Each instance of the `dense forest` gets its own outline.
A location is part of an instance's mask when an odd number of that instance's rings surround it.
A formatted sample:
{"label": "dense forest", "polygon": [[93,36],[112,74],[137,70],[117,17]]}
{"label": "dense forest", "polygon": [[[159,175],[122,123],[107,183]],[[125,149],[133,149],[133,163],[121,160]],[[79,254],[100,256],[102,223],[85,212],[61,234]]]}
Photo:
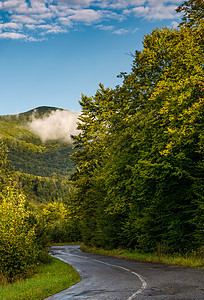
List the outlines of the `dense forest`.
{"label": "dense forest", "polygon": [[60,111],[56,108],[45,107],[41,107],[31,111],[17,115],[0,116],[0,284],[4,284],[10,282],[30,276],[40,262],[49,262],[47,251],[51,241],[57,242],[62,241],[68,242],[78,240],[80,240],[78,226],[71,210],[71,204],[70,195],[73,189],[69,176],[74,170],[73,164],[70,159],[70,155],[74,151],[71,144],[58,140],[49,141],[45,143],[28,127],[33,117],[40,119],[47,117],[54,111]]}
{"label": "dense forest", "polygon": [[0,116],[0,135],[8,149],[8,159],[13,167],[14,166],[16,171],[20,171],[27,174],[46,177],[58,176],[69,177],[69,176],[73,170],[73,164],[70,159],[70,155],[73,153],[72,144],[57,140],[53,140],[43,143],[38,135],[29,128],[29,125],[33,119],[42,119],[48,117],[52,112],[60,110],[60,109],[53,107],[47,107],[43,106],[17,115],[12,115]]}
{"label": "dense forest", "polygon": [[28,128],[33,112],[38,119],[48,115],[57,108],[42,107],[19,115],[0,117],[0,274],[0,282],[11,282],[28,275],[41,261],[45,262],[49,260],[46,250],[51,242],[71,242],[81,241],[88,245],[111,249],[119,247],[133,249],[143,252],[156,252],[158,248],[164,249],[166,253],[194,253],[203,255],[204,251],[204,134],[204,54],[203,31],[204,4],[202,0],[188,0],[176,9],[183,14],[182,22],[176,29],[157,28],[144,37],[142,51],[135,51],[130,74],[121,73],[122,84],[114,89],[106,88],[101,84],[93,97],[81,96],[81,113],[78,119],[79,134],[72,136],[73,144],[56,141],[42,142],[39,137]]}
{"label": "dense forest", "polygon": [[143,51],[135,51],[131,74],[121,73],[123,84],[113,89],[105,88],[101,83],[94,97],[83,96],[80,102],[82,112],[79,118],[80,123],[78,127],[82,132],[74,138],[74,143],[77,150],[73,156],[77,169],[72,176],[72,180],[76,188],[75,203],[78,208],[83,241],[87,244],[108,248],[125,247],[147,252],[153,251],[162,246],[168,253],[177,252],[185,253],[193,251],[203,251],[204,231],[204,162],[203,157],[204,147],[204,81],[203,58],[204,48],[203,29],[204,3],[200,1],[185,1],[176,11],[184,13],[182,22],[177,29],[162,28],[154,30],[143,38]]}

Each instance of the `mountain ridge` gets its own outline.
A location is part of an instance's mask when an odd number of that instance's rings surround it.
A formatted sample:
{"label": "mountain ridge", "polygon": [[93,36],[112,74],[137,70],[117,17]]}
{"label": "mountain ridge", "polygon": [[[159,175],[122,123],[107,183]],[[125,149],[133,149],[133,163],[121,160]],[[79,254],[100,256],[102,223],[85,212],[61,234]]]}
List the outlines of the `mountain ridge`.
{"label": "mountain ridge", "polygon": [[49,116],[50,113],[58,110],[63,111],[69,111],[61,108],[60,108],[48,106],[40,106],[29,110],[25,112],[14,114],[0,115],[0,120],[4,120],[8,122],[14,122],[19,124],[24,125],[29,122],[31,122],[33,117],[37,118],[38,119],[40,118]]}
{"label": "mountain ridge", "polygon": [[33,119],[44,119],[49,117],[54,112],[58,111],[65,112],[70,112],[61,108],[45,106],[41,106],[22,113],[13,115],[0,116],[0,137],[8,148],[8,159],[10,163],[15,169],[16,171],[37,176],[47,177],[51,177],[53,173],[62,176],[68,177],[74,168],[73,164],[71,161],[70,156],[73,152],[72,145],[70,142],[66,142],[59,140],[53,140],[46,142],[42,142],[39,136],[34,132],[33,132],[29,126]]}

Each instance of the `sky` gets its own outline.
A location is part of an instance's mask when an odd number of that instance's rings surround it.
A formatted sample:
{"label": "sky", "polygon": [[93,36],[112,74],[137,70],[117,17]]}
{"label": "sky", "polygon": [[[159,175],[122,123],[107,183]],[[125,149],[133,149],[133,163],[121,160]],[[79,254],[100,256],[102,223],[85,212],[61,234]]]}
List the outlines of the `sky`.
{"label": "sky", "polygon": [[80,112],[79,102],[81,95],[94,96],[100,82],[106,87],[112,88],[123,83],[121,79],[116,76],[123,72],[130,73],[133,58],[130,53],[134,54],[135,50],[142,50],[143,37],[157,27],[161,28],[165,26],[170,28],[178,26],[182,16],[175,12],[176,7],[184,2],[176,0],[66,0],[0,0],[0,115],[21,113],[40,106],[51,106],[65,109],[76,112]]}

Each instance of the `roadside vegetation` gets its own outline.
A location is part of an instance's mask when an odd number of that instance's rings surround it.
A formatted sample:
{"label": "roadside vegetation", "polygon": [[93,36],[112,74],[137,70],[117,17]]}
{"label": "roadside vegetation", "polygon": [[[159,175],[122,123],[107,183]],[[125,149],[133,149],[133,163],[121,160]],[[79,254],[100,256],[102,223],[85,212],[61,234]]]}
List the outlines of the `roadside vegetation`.
{"label": "roadside vegetation", "polygon": [[204,147],[204,82],[203,55],[204,51],[203,36],[203,31],[204,4],[202,0],[188,0],[176,10],[183,12],[183,22],[176,28],[171,29],[167,28],[156,29],[144,37],[142,51],[136,51],[133,60],[131,74],[121,73],[123,84],[113,89],[106,88],[101,84],[95,95],[91,97],[83,96],[80,102],[81,108],[80,122],[77,128],[82,132],[73,139],[77,151],[72,155],[78,170],[71,177],[76,188],[75,199],[75,204],[78,210],[83,242],[88,246],[102,247],[109,250],[118,248],[135,249],[141,253],[155,253],[159,245],[165,245],[166,253],[170,254],[179,253],[187,254],[196,253],[203,253],[204,249]]}
{"label": "roadside vegetation", "polygon": [[[33,112],[28,112],[20,116],[6,116],[0,118],[0,278],[0,292],[4,293],[11,288],[23,286],[26,299],[40,299],[41,295],[34,298],[27,294],[27,283],[39,279],[43,285],[48,278],[55,281],[55,275],[63,282],[48,283],[50,287],[42,292],[48,295],[65,288],[63,278],[57,265],[62,263],[49,258],[48,249],[51,243],[66,243],[82,241],[88,248],[82,247],[87,251],[142,260],[176,264],[195,267],[203,267],[204,245],[204,155],[204,108],[203,29],[204,5],[202,0],[188,0],[176,10],[183,12],[183,22],[175,29],[163,28],[154,30],[144,38],[142,51],[135,51],[131,74],[121,73],[123,84],[113,89],[105,88],[101,83],[94,97],[82,96],[80,103],[82,112],[79,118],[78,129],[80,133],[73,137],[75,151],[67,145],[57,143],[41,144],[39,138],[23,127]],[[50,108],[44,107],[37,111],[40,117],[50,113]],[[36,294],[38,289],[33,286],[31,294]],[[72,282],[80,280],[76,275]],[[70,161],[70,153],[75,167]],[[17,169],[12,170],[10,163]],[[8,295],[1,298],[10,299]],[[70,277],[74,271],[70,269]]]}
{"label": "roadside vegetation", "polygon": [[72,285],[80,281],[80,277],[77,271],[75,270],[69,265],[55,258],[51,258],[50,262],[47,264],[38,266],[35,272],[31,278],[27,278],[26,280],[7,285],[0,285],[0,299],[11,300],[42,300],[49,296],[68,288]]}
{"label": "roadside vegetation", "polygon": [[49,202],[45,204],[36,202],[28,201],[30,198],[26,197],[24,191],[15,180],[16,176],[16,172],[11,167],[7,160],[7,148],[1,140],[0,145],[0,184],[1,188],[0,193],[0,283],[12,283],[30,277],[35,271],[39,264],[49,262],[50,258],[48,254],[48,250],[51,242],[71,242],[79,240],[79,232],[73,210],[68,198],[66,202],[58,201]]}
{"label": "roadside vegetation", "polygon": [[46,262],[49,258],[46,251],[48,247],[47,229],[45,224],[40,216],[32,208],[28,202],[22,190],[22,189],[17,188],[14,179],[14,175],[15,175],[7,161],[7,149],[1,141],[0,146],[0,183],[1,187],[0,194],[0,280],[9,283],[25,278],[30,275],[37,265],[42,262]]}
{"label": "roadside vegetation", "polygon": [[80,281],[80,277],[77,271],[67,264],[50,256],[48,250],[52,239],[68,241],[69,240],[75,240],[72,233],[74,225],[70,225],[71,214],[67,213],[68,204],[65,209],[65,204],[58,202],[47,203],[43,206],[38,203],[34,205],[29,202],[24,193],[15,180],[16,174],[12,169],[7,160],[7,148],[1,141],[0,146],[0,183],[1,187],[0,194],[0,299],[10,300],[17,299],[21,300],[34,299],[39,300],[54,294]]}
{"label": "roadside vegetation", "polygon": [[84,244],[79,248],[83,251],[87,253],[99,254],[101,255],[117,257],[129,259],[138,261],[149,262],[169,264],[194,268],[200,268],[204,269],[204,257],[203,253],[193,253],[184,255],[176,253],[174,254],[170,254],[166,253],[165,248],[164,246],[158,245],[158,250],[154,253],[141,253],[131,249],[117,249],[107,250],[102,248],[92,247],[88,247]]}

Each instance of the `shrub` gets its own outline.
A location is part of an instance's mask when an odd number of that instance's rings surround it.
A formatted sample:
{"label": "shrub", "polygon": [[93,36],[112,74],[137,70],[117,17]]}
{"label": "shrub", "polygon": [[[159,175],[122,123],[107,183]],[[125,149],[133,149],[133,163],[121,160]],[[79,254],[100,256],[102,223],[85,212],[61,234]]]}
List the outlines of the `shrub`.
{"label": "shrub", "polygon": [[37,262],[38,253],[38,249],[36,241],[35,226],[33,226],[29,220],[30,212],[26,208],[26,203],[25,196],[18,190],[14,187],[8,185],[5,190],[1,193],[0,214],[0,273],[7,277],[8,281],[13,281],[17,277],[21,276],[25,276],[29,269],[31,269]]}

